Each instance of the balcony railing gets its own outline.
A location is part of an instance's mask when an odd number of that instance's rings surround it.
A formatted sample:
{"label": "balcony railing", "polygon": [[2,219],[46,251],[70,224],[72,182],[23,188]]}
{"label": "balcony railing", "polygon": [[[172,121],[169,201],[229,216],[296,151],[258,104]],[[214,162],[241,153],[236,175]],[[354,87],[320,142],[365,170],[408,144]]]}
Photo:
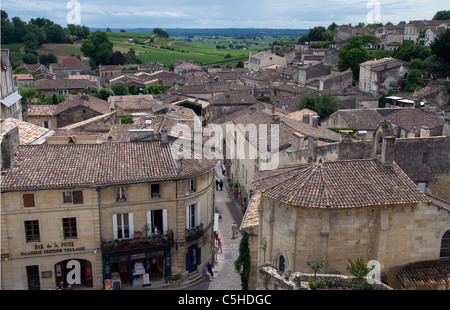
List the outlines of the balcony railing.
{"label": "balcony railing", "polygon": [[192,241],[197,239],[203,236],[204,232],[203,225],[201,222],[201,224],[195,227],[188,229],[186,229],[186,241]]}
{"label": "balcony railing", "polygon": [[147,249],[155,247],[173,245],[173,240],[159,234],[156,235],[152,235],[148,237],[137,237],[130,239],[123,239],[119,240],[107,241],[103,242],[102,247],[104,253],[118,252],[122,251],[126,251],[140,249]]}

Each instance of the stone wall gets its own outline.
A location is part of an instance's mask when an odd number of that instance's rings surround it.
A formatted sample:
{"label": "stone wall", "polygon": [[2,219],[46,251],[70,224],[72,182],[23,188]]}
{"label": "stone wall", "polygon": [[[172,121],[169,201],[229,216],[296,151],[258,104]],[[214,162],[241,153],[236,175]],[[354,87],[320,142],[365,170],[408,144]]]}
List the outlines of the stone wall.
{"label": "stone wall", "polygon": [[101,115],[102,114],[98,112],[86,107],[82,106],[77,106],[57,114],[57,127],[59,128],[79,122]]}
{"label": "stone wall", "polygon": [[296,207],[274,201],[263,196],[261,200],[259,219],[260,230],[259,236],[260,244],[256,245],[259,251],[259,266],[268,263],[278,268],[281,255],[284,260],[286,269],[294,270],[300,272],[309,272],[306,261],[321,258],[325,260],[324,272],[331,273],[349,274],[346,268],[347,260],[361,257],[367,261],[374,259],[380,262],[382,269],[382,275],[386,276],[388,280],[392,277],[390,267],[414,261],[439,258],[441,240],[444,232],[450,229],[450,212],[441,210],[437,207],[428,203],[390,205],[355,208],[333,209],[325,209],[301,207]]}

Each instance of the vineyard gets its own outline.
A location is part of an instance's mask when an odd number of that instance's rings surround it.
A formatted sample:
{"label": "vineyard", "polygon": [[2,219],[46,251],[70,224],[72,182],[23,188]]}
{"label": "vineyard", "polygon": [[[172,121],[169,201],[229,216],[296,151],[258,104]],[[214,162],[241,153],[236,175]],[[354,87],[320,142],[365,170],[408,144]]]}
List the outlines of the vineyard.
{"label": "vineyard", "polygon": [[130,48],[134,49],[138,58],[144,63],[154,61],[161,62],[167,67],[179,60],[190,60],[199,65],[206,66],[210,66],[216,64],[222,65],[228,63],[235,63],[240,60],[244,60],[248,59],[250,52],[255,53],[270,46],[273,40],[260,38],[240,39],[235,39],[231,37],[208,36],[204,37],[197,36],[187,37],[176,37],[168,39],[159,37],[149,33],[107,32],[110,41],[114,43],[114,50],[118,50],[122,52],[127,52]]}

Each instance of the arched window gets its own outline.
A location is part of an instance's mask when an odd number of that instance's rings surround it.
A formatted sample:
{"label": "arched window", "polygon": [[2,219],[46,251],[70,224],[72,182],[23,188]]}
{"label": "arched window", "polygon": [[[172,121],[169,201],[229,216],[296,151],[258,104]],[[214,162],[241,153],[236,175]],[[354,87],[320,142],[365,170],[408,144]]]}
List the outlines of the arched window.
{"label": "arched window", "polygon": [[285,259],[283,255],[280,255],[279,260],[279,270],[281,271],[285,271]]}
{"label": "arched window", "polygon": [[450,230],[447,230],[444,234],[441,241],[440,258],[441,259],[450,259]]}

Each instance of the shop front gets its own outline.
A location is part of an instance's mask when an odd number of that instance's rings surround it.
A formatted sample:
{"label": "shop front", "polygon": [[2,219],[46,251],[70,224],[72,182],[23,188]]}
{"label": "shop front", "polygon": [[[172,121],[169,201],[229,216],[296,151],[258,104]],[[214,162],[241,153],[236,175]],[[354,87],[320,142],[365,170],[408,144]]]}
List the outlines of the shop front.
{"label": "shop front", "polygon": [[105,289],[121,289],[128,286],[134,286],[138,285],[145,286],[151,285],[151,282],[155,281],[162,280],[167,276],[171,276],[171,245],[164,245],[166,246],[155,247],[144,249],[139,249],[120,251],[107,252],[103,254],[103,260],[105,285]]}
{"label": "shop front", "polygon": [[92,266],[91,262],[87,260],[81,259],[71,259],[62,261],[55,264],[55,277],[56,281],[55,285],[57,288],[59,284],[69,285],[73,287],[89,288],[93,287]]}

